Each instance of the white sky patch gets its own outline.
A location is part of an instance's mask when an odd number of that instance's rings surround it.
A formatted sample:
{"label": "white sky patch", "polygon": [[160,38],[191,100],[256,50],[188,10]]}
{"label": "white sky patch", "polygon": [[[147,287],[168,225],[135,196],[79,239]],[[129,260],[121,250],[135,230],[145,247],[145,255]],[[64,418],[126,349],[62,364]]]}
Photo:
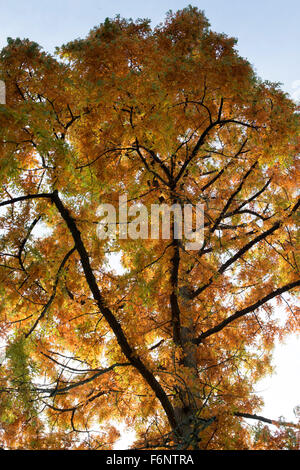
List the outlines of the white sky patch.
{"label": "white sky patch", "polygon": [[294,80],[292,84],[292,89],[294,90],[291,95],[292,99],[295,101],[296,101],[300,100],[300,80]]}
{"label": "white sky patch", "polygon": [[121,437],[115,442],[114,446],[114,450],[124,450],[129,448],[133,443],[136,438],[136,434],[135,431],[128,429],[128,427],[124,424],[118,425],[120,424],[116,425],[120,433]]}
{"label": "white sky patch", "polygon": [[261,396],[264,400],[265,404],[261,414],[268,418],[273,419],[283,416],[288,421],[297,422],[293,409],[300,404],[300,337],[291,336],[283,343],[277,342],[275,348],[272,361],[275,366],[275,371],[273,375],[265,378],[258,382],[256,386],[257,394]]}
{"label": "white sky patch", "polygon": [[109,253],[106,254],[107,264],[107,271],[112,272],[116,274],[121,275],[125,274],[127,270],[124,267],[121,260],[122,256],[122,252],[120,250],[119,252],[115,252]]}

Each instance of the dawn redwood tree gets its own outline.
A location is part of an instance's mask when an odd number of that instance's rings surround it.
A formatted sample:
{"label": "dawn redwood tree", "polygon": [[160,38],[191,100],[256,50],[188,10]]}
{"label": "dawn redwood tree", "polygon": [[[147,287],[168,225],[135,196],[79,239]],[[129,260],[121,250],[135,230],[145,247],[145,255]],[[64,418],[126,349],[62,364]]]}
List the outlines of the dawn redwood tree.
{"label": "dawn redwood tree", "polygon": [[[203,13],[191,6],[174,14],[169,12],[164,23],[151,30],[149,20],[108,19],[89,33],[86,39],[77,39],[57,49],[57,57],[47,54],[31,40],[10,39],[0,55],[0,77],[6,84],[7,104],[0,107],[1,234],[0,249],[0,274],[1,296],[0,324],[2,355],[0,371],[1,446],[6,448],[111,449],[118,436],[118,421],[137,431],[133,448],[198,449],[244,449],[295,448],[295,432],[290,423],[277,422],[277,431],[266,426],[274,421],[257,415],[263,403],[254,391],[256,382],[272,370],[271,357],[274,340],[297,331],[295,297],[300,282],[296,246],[296,214],[299,204],[296,193],[299,118],[296,105],[273,83],[260,81],[247,61],[237,54],[234,39],[211,31]],[[118,204],[119,195],[127,195],[129,205],[141,202],[149,209],[155,203],[204,205],[204,244],[198,251],[186,250],[185,240],[175,239],[173,220],[170,240],[97,238],[97,209],[100,203]],[[121,255],[122,269],[110,270],[112,252]],[[248,417],[261,423],[253,428],[243,420]]]}

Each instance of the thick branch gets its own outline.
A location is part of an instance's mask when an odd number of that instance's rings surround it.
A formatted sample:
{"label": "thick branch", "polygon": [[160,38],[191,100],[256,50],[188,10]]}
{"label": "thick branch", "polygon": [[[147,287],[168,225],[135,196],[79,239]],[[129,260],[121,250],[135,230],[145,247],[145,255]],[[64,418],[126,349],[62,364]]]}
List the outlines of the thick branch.
{"label": "thick branch", "polygon": [[37,390],[49,393],[49,396],[52,397],[61,394],[63,394],[72,389],[86,384],[94,380],[98,377],[113,370],[114,368],[118,367],[127,366],[131,364],[125,363],[116,363],[111,366],[104,369],[98,370],[96,373],[89,377],[72,384],[66,386],[62,388],[46,389],[39,389]]}
{"label": "thick branch", "polygon": [[14,198],[1,202],[0,203],[0,207],[3,206],[26,200],[38,198],[52,198],[52,194],[50,193],[41,193],[37,194],[31,194]]}
{"label": "thick branch", "polygon": [[214,327],[201,334],[199,337],[194,339],[193,342],[198,345],[206,338],[220,331],[228,325],[238,319],[249,313],[253,312],[267,302],[275,297],[296,287],[300,286],[300,279],[290,283],[282,287],[277,289],[261,299],[247,307],[238,311]]}
{"label": "thick branch", "polygon": [[179,245],[178,240],[174,239],[172,244],[174,251],[173,256],[171,259],[171,285],[172,291],[170,297],[171,311],[172,317],[173,339],[175,344],[179,345],[181,340],[180,339],[180,308],[179,308],[177,292],[178,288],[178,275],[180,259],[179,249]]}
{"label": "thick branch", "polygon": [[52,195],[52,199],[56,206],[60,214],[66,223],[72,236],[78,253],[80,257],[83,270],[87,282],[100,311],[105,318],[115,335],[119,345],[123,353],[130,362],[140,373],[145,380],[155,393],[165,411],[172,429],[176,428],[177,424],[173,408],[165,392],[150,370],[144,364],[130,345],[126,337],[120,324],[112,312],[107,306],[98,287],[97,282],[90,264],[89,257],[76,224],[69,212],[65,207],[60,199],[57,190]]}
{"label": "thick branch", "polygon": [[[221,265],[217,272],[219,275],[224,273],[226,269],[234,263],[239,259],[256,244],[270,235],[281,226],[281,222],[275,222],[271,228],[264,232],[259,235],[249,242],[243,247],[234,255]],[[196,297],[202,293],[205,289],[211,285],[216,275],[213,275],[208,282],[200,287],[192,293],[190,298],[192,299]]]}
{"label": "thick branch", "polygon": [[276,420],[272,420],[259,415],[246,413],[238,412],[234,412],[234,416],[250,419],[257,420],[270,424],[280,426],[299,428],[299,425],[289,422],[283,422]]}

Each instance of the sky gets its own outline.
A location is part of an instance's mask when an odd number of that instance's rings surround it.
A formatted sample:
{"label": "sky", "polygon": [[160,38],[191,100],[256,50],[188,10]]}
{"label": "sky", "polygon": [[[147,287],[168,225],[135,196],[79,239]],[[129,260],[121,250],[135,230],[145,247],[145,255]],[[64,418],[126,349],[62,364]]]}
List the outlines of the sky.
{"label": "sky", "polygon": [[[247,2],[239,0],[202,0],[198,1],[164,0],[152,0],[145,2],[134,0],[51,0],[0,0],[0,49],[5,46],[7,37],[29,38],[37,42],[47,51],[53,53],[55,47],[79,37],[85,37],[90,29],[102,22],[107,17],[113,18],[117,13],[126,18],[150,18],[153,26],[163,21],[165,13],[171,9],[175,11],[185,7],[190,3],[205,12],[213,30],[238,38],[237,47],[241,55],[249,60],[260,77],[266,80],[282,83],[282,88],[296,100],[300,99],[300,0],[251,0]],[[278,374],[263,381],[257,387],[267,404],[263,411],[266,416],[275,419],[281,414],[290,420],[294,420],[293,407],[300,404],[300,341],[294,338],[287,341],[285,345],[277,345],[274,358]]]}

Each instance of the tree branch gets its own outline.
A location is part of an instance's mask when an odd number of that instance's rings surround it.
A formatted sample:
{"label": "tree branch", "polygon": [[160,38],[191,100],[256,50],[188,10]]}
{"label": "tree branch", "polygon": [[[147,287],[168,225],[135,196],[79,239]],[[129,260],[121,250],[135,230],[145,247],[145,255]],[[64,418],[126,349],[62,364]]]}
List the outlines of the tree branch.
{"label": "tree branch", "polygon": [[50,307],[55,297],[59,278],[61,271],[69,258],[72,255],[76,248],[74,246],[64,257],[60,265],[58,270],[53,288],[53,290],[52,294],[47,303],[44,307],[42,311],[32,327],[31,328],[25,335],[25,338],[29,337],[30,335],[34,330],[42,318],[43,318]]}
{"label": "tree branch", "polygon": [[31,194],[14,198],[1,202],[0,203],[0,208],[1,206],[5,206],[11,204],[12,204],[26,200],[38,198],[46,198],[51,199],[52,197],[52,193],[41,193],[37,194]]}
{"label": "tree branch", "polygon": [[52,200],[56,206],[60,214],[66,223],[72,236],[78,253],[80,258],[86,281],[101,313],[104,317],[115,334],[117,341],[123,353],[133,366],[137,369],[148,384],[153,390],[165,411],[172,429],[176,429],[177,421],[175,417],[174,410],[165,392],[160,384],[156,379],[153,374],[145,365],[137,355],[136,351],[130,345],[126,337],[120,324],[112,312],[106,304],[97,284],[97,282],[90,264],[89,257],[74,219],[71,216],[69,212],[65,207],[58,195],[57,189],[52,195]]}
{"label": "tree branch", "polygon": [[231,323],[247,314],[252,312],[267,302],[275,297],[296,287],[300,286],[300,279],[290,283],[282,287],[277,289],[261,299],[247,307],[238,311],[230,316],[219,324],[203,333],[199,336],[193,340],[193,343],[198,345],[206,338],[220,331],[224,328]]}
{"label": "tree branch", "polygon": [[256,126],[233,119],[229,119],[221,120],[218,119],[217,121],[211,123],[203,132],[194,147],[191,153],[189,158],[187,158],[180,170],[176,178],[175,179],[175,184],[177,183],[186,169],[189,164],[197,154],[199,150],[203,144],[207,135],[208,135],[211,129],[218,125],[222,126],[229,123],[233,123],[238,125],[242,125],[249,128],[256,129],[258,128]]}
{"label": "tree branch", "polygon": [[[221,265],[216,274],[212,276],[207,283],[197,289],[190,295],[190,299],[193,299],[202,293],[205,289],[211,285],[215,277],[219,274],[223,274],[226,269],[239,259],[256,244],[262,240],[266,239],[270,235],[282,226],[282,221],[277,221],[267,230],[259,235],[249,242],[243,247],[234,255]],[[288,217],[295,213],[299,205],[300,201],[299,199],[292,209]]]}
{"label": "tree branch", "polygon": [[233,412],[234,416],[250,419],[257,420],[270,424],[278,426],[283,426],[290,427],[299,428],[299,425],[294,423],[288,422],[283,422],[276,420],[272,420],[259,415],[246,413],[238,412]]}

